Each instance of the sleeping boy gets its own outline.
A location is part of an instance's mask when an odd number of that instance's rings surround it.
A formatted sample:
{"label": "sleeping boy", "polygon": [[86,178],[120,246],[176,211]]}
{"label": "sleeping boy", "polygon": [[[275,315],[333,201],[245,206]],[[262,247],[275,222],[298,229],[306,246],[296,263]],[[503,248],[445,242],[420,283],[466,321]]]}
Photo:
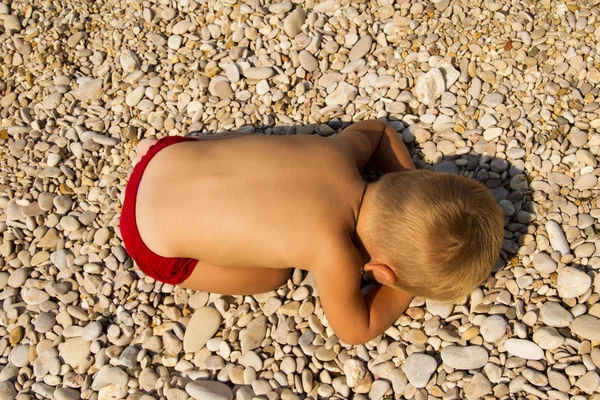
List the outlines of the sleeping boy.
{"label": "sleeping boy", "polygon": [[[406,309],[415,295],[441,301],[452,301],[467,295],[488,277],[500,253],[504,223],[501,209],[484,185],[462,176],[416,169],[398,133],[391,126],[376,120],[353,123],[338,135],[328,138],[315,135],[254,135],[236,132],[194,138],[174,137],[141,140],[136,149],[140,159],[132,173],[126,189],[120,224],[121,234],[127,251],[141,270],[156,280],[196,290],[232,295],[261,293],[276,289],[288,279],[292,267],[313,272],[322,306],[331,327],[341,340],[349,344],[364,343],[383,333]],[[368,164],[384,175],[376,182],[365,182],[359,172]],[[368,272],[377,283],[361,289],[361,275]]]}

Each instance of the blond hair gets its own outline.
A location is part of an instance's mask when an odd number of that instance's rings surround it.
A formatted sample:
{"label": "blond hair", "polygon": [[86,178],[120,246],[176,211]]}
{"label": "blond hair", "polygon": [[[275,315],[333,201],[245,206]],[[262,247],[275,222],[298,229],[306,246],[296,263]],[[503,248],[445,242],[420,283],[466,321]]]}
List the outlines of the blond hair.
{"label": "blond hair", "polygon": [[454,301],[469,294],[489,276],[499,255],[503,240],[504,217],[500,208],[484,185],[464,177],[448,173],[436,173],[424,170],[388,173],[377,182],[367,235],[367,239],[397,273],[396,286],[417,296],[421,296],[440,301]]}

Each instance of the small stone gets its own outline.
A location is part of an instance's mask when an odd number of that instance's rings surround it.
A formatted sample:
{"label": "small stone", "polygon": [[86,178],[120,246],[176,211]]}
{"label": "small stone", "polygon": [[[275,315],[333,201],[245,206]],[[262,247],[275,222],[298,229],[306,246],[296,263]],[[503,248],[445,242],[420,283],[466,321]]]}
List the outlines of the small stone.
{"label": "small stone", "polygon": [[284,30],[287,36],[291,38],[295,37],[297,35],[301,32],[301,28],[304,23],[306,19],[306,14],[302,8],[296,8],[284,19],[283,24]]}
{"label": "small stone", "polygon": [[583,314],[585,315],[578,316],[571,324],[571,329],[572,333],[591,341],[600,341],[600,319],[593,316]]}
{"label": "small stone", "polygon": [[419,76],[415,88],[415,95],[418,101],[426,105],[432,105],[436,100],[442,96],[446,89],[443,75],[439,69],[433,68],[428,72]]}
{"label": "small stone", "polygon": [[548,373],[548,378],[550,386],[558,390],[567,393],[571,388],[571,384],[566,376],[559,372],[549,368]]}
{"label": "small stone", "polygon": [[181,46],[183,41],[183,37],[179,35],[170,35],[167,44],[170,49],[174,50],[178,50]]}
{"label": "small stone", "polygon": [[345,105],[349,102],[354,100],[358,91],[357,88],[345,82],[339,82],[335,90],[330,94],[326,97],[325,101],[328,106],[339,105]]}
{"label": "small stone", "polygon": [[531,341],[520,339],[511,338],[507,340],[504,344],[505,348],[511,355],[529,360],[541,360],[544,356],[544,351],[535,343]]}
{"label": "small stone", "polygon": [[569,254],[571,252],[570,248],[563,231],[559,224],[553,220],[548,220],[545,225],[551,245],[554,250],[562,253],[562,255]]}
{"label": "small stone", "polygon": [[573,315],[568,311],[562,307],[559,303],[552,301],[547,301],[540,306],[540,318],[543,323],[551,327],[568,327],[573,319]]}
{"label": "small stone", "polygon": [[595,187],[598,181],[598,178],[594,175],[590,173],[586,174],[584,174],[575,180],[574,188],[581,191],[588,190],[589,190]]}
{"label": "small stone", "polygon": [[281,1],[283,2],[273,4],[269,6],[269,12],[273,13],[274,14],[285,13],[291,10],[293,6],[291,2],[292,1]]}
{"label": "small stone", "polygon": [[305,70],[309,72],[312,72],[317,70],[319,66],[318,60],[309,52],[305,50],[302,50],[299,54],[299,59],[301,67]]}
{"label": "small stone", "polygon": [[500,105],[504,102],[504,97],[505,96],[500,93],[496,92],[489,94],[485,96],[482,102],[483,105],[494,108],[499,106]]}
{"label": "small stone", "polygon": [[592,371],[588,371],[576,381],[575,385],[585,392],[586,394],[591,395],[599,389],[600,385],[600,376],[596,372]]}
{"label": "small stone", "polygon": [[349,60],[352,61],[362,58],[367,54],[368,54],[372,46],[373,40],[371,36],[363,36],[352,48],[348,55]]}
{"label": "small stone", "polygon": [[181,35],[186,33],[195,27],[194,23],[188,20],[182,20],[175,24],[172,29],[172,33],[175,35]]}
{"label": "small stone", "polygon": [[12,400],[16,399],[17,393],[12,382],[6,381],[1,381],[0,384],[0,400]]}
{"label": "small stone", "polygon": [[367,372],[367,369],[365,365],[362,361],[355,359],[349,359],[344,365],[344,372],[346,379],[347,385],[351,388],[353,388],[363,379]]}
{"label": "small stone", "polygon": [[170,332],[165,332],[163,335],[164,348],[167,354],[171,355],[176,356],[180,353],[183,347],[181,342],[175,335]]}
{"label": "small stone", "polygon": [[503,337],[506,332],[507,325],[507,321],[502,317],[498,315],[493,315],[486,318],[482,324],[480,328],[480,333],[486,342],[493,343]]}
{"label": "small stone", "polygon": [[452,345],[444,348],[441,353],[441,358],[445,364],[455,369],[464,370],[478,369],[483,367],[487,363],[489,356],[488,352],[481,346],[466,346],[464,347]]}
{"label": "small stone", "polygon": [[23,286],[27,279],[29,275],[29,270],[26,268],[18,268],[20,269],[15,269],[10,275],[7,281],[8,286],[12,287],[13,288],[20,288]]}
{"label": "small stone", "polygon": [[233,93],[231,86],[226,77],[219,76],[212,79],[209,85],[209,91],[213,96],[217,96],[221,99],[227,99],[231,97]]}
{"label": "small stone", "polygon": [[46,301],[50,298],[49,294],[44,291],[40,290],[36,288],[30,288],[22,296],[26,304],[31,305],[38,305]]}
{"label": "small stone", "polygon": [[62,102],[63,94],[61,93],[55,92],[57,93],[53,93],[45,98],[43,102],[43,107],[48,110],[52,110],[57,108],[61,103]]}
{"label": "small stone", "polygon": [[557,288],[560,296],[565,299],[577,297],[585,293],[591,286],[591,277],[584,272],[572,267],[568,267],[564,266],[558,273]]}
{"label": "small stone", "polygon": [[564,344],[565,338],[561,336],[557,329],[552,327],[542,327],[533,333],[532,337],[534,342],[538,344],[542,349],[551,350],[558,348]]}
{"label": "small stone", "polygon": [[201,307],[193,314],[189,322],[184,335],[183,348],[186,353],[193,353],[201,350],[209,339],[213,337],[218,330],[222,320],[221,315],[215,308],[209,307]]}
{"label": "small stone", "polygon": [[436,65],[437,68],[441,70],[441,71],[445,77],[445,84],[446,90],[453,86],[455,82],[457,82],[460,76],[460,72],[454,68],[452,64],[446,61],[444,61]]}
{"label": "small stone", "polygon": [[78,220],[75,218],[71,216],[65,216],[60,219],[60,224],[63,229],[68,232],[72,232],[77,230],[80,228],[80,224]]}
{"label": "small stone", "polygon": [[16,345],[12,350],[9,355],[9,359],[11,363],[15,366],[19,368],[29,365],[29,345]]}
{"label": "small stone", "polygon": [[47,312],[41,312],[33,322],[36,332],[41,333],[45,333],[51,330],[54,326],[56,322],[54,316]]}
{"label": "small stone", "polygon": [[120,64],[122,68],[125,73],[130,73],[140,68],[140,63],[137,56],[133,51],[129,50],[123,50],[120,55]]}
{"label": "small stone", "polygon": [[58,387],[60,388],[56,388],[53,395],[54,395],[55,400],[77,400],[81,399],[81,393],[78,391],[74,389],[65,387]]}
{"label": "small stone", "polygon": [[442,318],[448,318],[452,313],[454,309],[454,305],[450,303],[445,303],[437,302],[426,298],[426,303],[427,309],[431,314],[435,316],[439,316]]}
{"label": "small stone", "polygon": [[22,26],[20,21],[19,18],[15,15],[10,15],[10,14],[4,16],[4,27],[6,31],[13,32],[19,32],[22,30]]}
{"label": "small stone", "polygon": [[372,385],[371,389],[369,392],[369,400],[381,400],[390,389],[392,385],[386,380],[375,380]]}
{"label": "small stone", "polygon": [[81,364],[83,363],[90,354],[90,343],[82,338],[72,338],[66,341],[60,348],[59,354],[62,359],[73,368],[77,368]]}
{"label": "small stone", "polygon": [[226,65],[224,69],[227,79],[232,83],[237,83],[240,79],[240,73],[238,68],[236,64],[231,63]]}
{"label": "small stone", "polygon": [[437,362],[432,356],[419,353],[413,353],[406,359],[402,368],[409,382],[417,388],[424,388],[437,368]]}
{"label": "small stone", "polygon": [[259,80],[268,79],[272,77],[274,73],[273,69],[270,67],[261,67],[257,68],[251,67],[243,71],[243,75],[248,79]]}
{"label": "small stone", "polygon": [[70,94],[76,99],[81,101],[96,100],[101,100],[103,93],[103,83],[101,79],[88,79],[80,83],[79,87],[71,91]]}
{"label": "small stone", "polygon": [[481,373],[476,373],[473,377],[470,382],[466,385],[464,390],[467,400],[473,400],[480,399],[492,391],[492,385],[488,379],[485,375]]}
{"label": "small stone", "polygon": [[144,96],[145,91],[145,87],[140,86],[130,92],[126,95],[126,104],[131,107],[135,106],[141,101]]}
{"label": "small stone", "polygon": [[102,246],[106,244],[110,238],[111,234],[108,228],[103,227],[98,230],[94,235],[94,244],[99,245],[97,246]]}
{"label": "small stone", "polygon": [[140,387],[143,391],[148,392],[154,390],[159,377],[157,375],[151,368],[145,368],[140,372],[138,380]]}
{"label": "small stone", "polygon": [[193,398],[197,400],[233,400],[233,394],[231,388],[223,383],[216,381],[202,381],[193,381],[188,383],[185,387],[186,392]]}
{"label": "small stone", "polygon": [[241,345],[242,353],[246,353],[248,351],[259,347],[265,338],[267,326],[266,325],[267,320],[265,316],[261,315],[251,321],[248,325],[240,334],[240,341]]}
{"label": "small stone", "polygon": [[128,374],[120,368],[114,367],[108,365],[104,365],[95,375],[91,386],[92,389],[97,391],[107,386],[112,384],[118,386],[123,386],[127,385],[129,378]]}
{"label": "small stone", "polygon": [[539,272],[546,275],[550,275],[551,273],[555,272],[557,268],[557,264],[547,253],[543,252],[538,252],[533,258],[533,267]]}

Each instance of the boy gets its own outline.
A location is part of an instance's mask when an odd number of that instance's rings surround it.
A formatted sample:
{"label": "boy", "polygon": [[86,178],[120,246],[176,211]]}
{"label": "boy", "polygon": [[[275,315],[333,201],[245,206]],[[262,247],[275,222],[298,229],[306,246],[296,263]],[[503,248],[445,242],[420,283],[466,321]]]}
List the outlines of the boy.
{"label": "boy", "polygon": [[[415,170],[408,151],[396,131],[384,122],[373,120],[355,123],[336,136],[328,138],[304,135],[280,136],[258,136],[238,132],[195,138],[142,139],[137,149],[140,160],[133,171],[126,189],[121,218],[121,231],[125,246],[139,268],[154,279],[192,289],[225,294],[253,294],[274,290],[287,281],[292,267],[311,271],[315,277],[322,305],[330,325],[340,339],[349,344],[365,343],[383,332],[406,310],[414,295],[445,301],[454,300],[466,295],[487,278],[499,254],[503,236],[503,217],[499,207],[483,185],[456,175]],[[376,183],[364,183],[359,172],[368,162],[384,176]],[[378,284],[360,290],[361,273],[370,272]]]}

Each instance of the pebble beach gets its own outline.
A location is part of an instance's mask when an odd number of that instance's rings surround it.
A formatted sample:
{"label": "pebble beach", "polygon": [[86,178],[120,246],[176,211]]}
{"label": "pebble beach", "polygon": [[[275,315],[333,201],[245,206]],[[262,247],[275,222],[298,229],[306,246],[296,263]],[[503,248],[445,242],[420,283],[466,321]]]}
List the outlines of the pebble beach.
{"label": "pebble beach", "polygon": [[[98,400],[121,399],[133,400],[462,399],[515,399],[600,400],[600,186],[600,0],[430,0],[315,1],[159,0],[1,1],[0,11],[0,400]],[[505,215],[505,239],[500,257],[489,280],[457,304],[442,304],[418,297],[386,333],[363,345],[351,346],[338,340],[323,314],[313,276],[298,269],[279,290],[255,296],[225,296],[189,290],[157,282],[142,273],[125,252],[118,228],[125,186],[135,158],[135,145],[143,138],[242,130],[262,135],[334,135],[349,123],[372,118],[384,119],[397,130],[413,155],[417,167],[467,176],[487,185]]]}

